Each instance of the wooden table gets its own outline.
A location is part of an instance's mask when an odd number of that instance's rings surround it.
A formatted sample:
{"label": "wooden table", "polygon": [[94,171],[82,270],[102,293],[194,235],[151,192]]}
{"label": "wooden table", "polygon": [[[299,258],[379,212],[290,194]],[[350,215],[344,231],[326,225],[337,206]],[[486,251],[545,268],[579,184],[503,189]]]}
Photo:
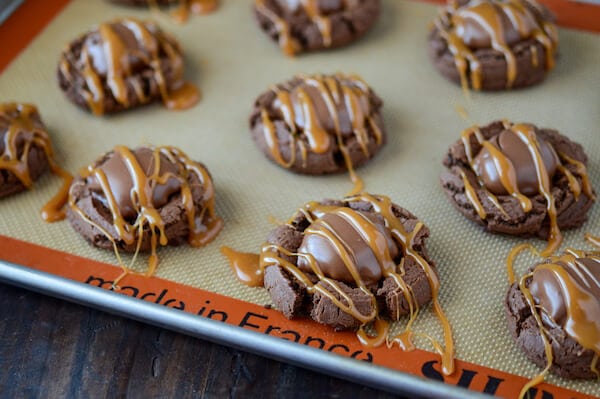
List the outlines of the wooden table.
{"label": "wooden table", "polygon": [[141,398],[176,398],[199,397],[214,398],[237,397],[318,398],[393,398],[393,395],[261,357],[70,303],[0,283],[0,398],[49,398],[74,397]]}

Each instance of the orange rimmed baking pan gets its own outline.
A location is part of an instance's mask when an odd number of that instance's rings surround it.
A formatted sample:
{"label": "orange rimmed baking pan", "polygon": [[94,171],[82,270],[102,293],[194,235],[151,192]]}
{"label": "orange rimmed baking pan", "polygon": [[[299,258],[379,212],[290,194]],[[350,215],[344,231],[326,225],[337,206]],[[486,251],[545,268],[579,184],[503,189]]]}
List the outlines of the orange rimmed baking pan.
{"label": "orange rimmed baking pan", "polygon": [[[0,279],[58,297],[398,393],[427,397],[477,397],[484,393],[516,398],[523,384],[540,371],[523,357],[511,340],[503,318],[502,303],[508,285],[503,261],[509,249],[521,240],[488,234],[461,218],[447,202],[437,182],[445,150],[467,125],[505,118],[556,128],[584,145],[590,158],[590,175],[593,186],[600,187],[600,112],[600,57],[600,7],[593,4],[554,0],[545,1],[559,17],[561,46],[557,67],[542,85],[526,90],[498,93],[474,93],[466,100],[460,89],[439,76],[427,59],[427,30],[437,6],[421,2],[383,0],[384,12],[374,29],[355,44],[338,50],[287,58],[256,27],[250,11],[250,1],[224,0],[221,8],[211,15],[195,17],[182,27],[148,11],[116,6],[107,1],[67,0],[26,0],[4,24],[0,25],[0,85],[1,101],[23,101],[37,104],[54,141],[58,159],[72,173],[115,145],[166,144],[180,146],[193,158],[205,163],[213,174],[217,192],[217,209],[226,226],[215,242],[203,248],[165,248],[158,251],[161,261],[156,277],[126,276],[119,292],[111,292],[111,284],[121,273],[113,253],[89,247],[66,223],[45,224],[36,213],[60,186],[59,179],[47,174],[30,191],[0,201]],[[340,197],[351,188],[347,176],[311,177],[293,175],[266,161],[251,141],[246,121],[255,97],[273,83],[283,81],[297,73],[332,72],[358,72],[383,99],[388,142],[382,153],[358,171],[370,192],[385,194],[420,217],[432,231],[428,248],[439,269],[442,287],[439,297],[455,330],[457,371],[449,377],[440,373],[440,360],[424,340],[415,351],[404,352],[395,347],[364,348],[353,333],[339,333],[307,320],[288,320],[278,312],[263,305],[270,303],[264,290],[248,288],[236,281],[219,249],[223,245],[256,252],[270,230],[269,215],[284,221],[305,201]],[[180,40],[186,54],[186,77],[200,87],[204,97],[196,107],[184,112],[171,112],[157,105],[109,117],[95,117],[75,108],[61,93],[55,79],[58,58],[64,44],[97,23],[124,15],[156,19]],[[590,397],[598,393],[598,382],[572,382],[553,377],[537,387],[536,397]],[[600,233],[599,210],[594,207],[584,228],[566,233],[565,246],[584,247],[583,232]],[[428,308],[423,310],[415,329],[439,338],[442,331]],[[522,273],[531,263],[524,260],[518,267]],[[467,121],[456,110],[466,109]],[[135,266],[143,271],[144,258]]]}

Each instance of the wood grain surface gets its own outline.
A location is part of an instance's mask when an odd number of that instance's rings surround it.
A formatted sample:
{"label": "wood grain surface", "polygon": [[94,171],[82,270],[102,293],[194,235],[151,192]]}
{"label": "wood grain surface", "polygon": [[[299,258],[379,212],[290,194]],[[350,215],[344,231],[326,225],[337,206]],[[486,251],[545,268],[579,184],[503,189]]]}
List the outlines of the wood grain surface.
{"label": "wood grain surface", "polygon": [[265,398],[394,398],[390,394],[205,341],[193,338],[0,283],[0,398]]}

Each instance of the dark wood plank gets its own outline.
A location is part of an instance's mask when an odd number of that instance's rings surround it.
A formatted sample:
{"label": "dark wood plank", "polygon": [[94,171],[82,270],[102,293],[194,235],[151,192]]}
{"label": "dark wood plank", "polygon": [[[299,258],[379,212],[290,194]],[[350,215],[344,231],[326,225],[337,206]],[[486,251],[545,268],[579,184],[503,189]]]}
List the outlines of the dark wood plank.
{"label": "dark wood plank", "polygon": [[189,337],[151,326],[6,285],[0,283],[0,398],[46,398],[69,397],[148,398],[245,398],[249,397],[322,398],[393,398],[390,394],[205,341]]}

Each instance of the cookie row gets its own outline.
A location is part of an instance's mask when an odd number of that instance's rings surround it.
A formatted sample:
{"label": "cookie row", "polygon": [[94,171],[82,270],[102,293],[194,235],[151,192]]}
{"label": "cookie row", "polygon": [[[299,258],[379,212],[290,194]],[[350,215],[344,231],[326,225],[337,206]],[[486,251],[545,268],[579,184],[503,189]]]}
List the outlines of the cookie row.
{"label": "cookie row", "polygon": [[[533,1],[460,0],[451,2],[432,23],[429,36],[430,54],[434,65],[443,75],[467,88],[479,90],[497,90],[529,86],[541,82],[554,65],[558,43],[558,37],[552,16],[546,8]],[[161,100],[168,108],[181,109],[194,105],[199,97],[197,89],[183,78],[183,51],[177,40],[154,23],[125,18],[101,24],[69,43],[61,55],[58,72],[59,86],[73,103],[98,115],[116,112]],[[285,53],[292,54],[297,52],[339,47],[353,41],[365,34],[376,21],[381,9],[379,0],[328,1],[304,0],[254,0],[254,12],[259,25],[269,36],[278,41]]]}

